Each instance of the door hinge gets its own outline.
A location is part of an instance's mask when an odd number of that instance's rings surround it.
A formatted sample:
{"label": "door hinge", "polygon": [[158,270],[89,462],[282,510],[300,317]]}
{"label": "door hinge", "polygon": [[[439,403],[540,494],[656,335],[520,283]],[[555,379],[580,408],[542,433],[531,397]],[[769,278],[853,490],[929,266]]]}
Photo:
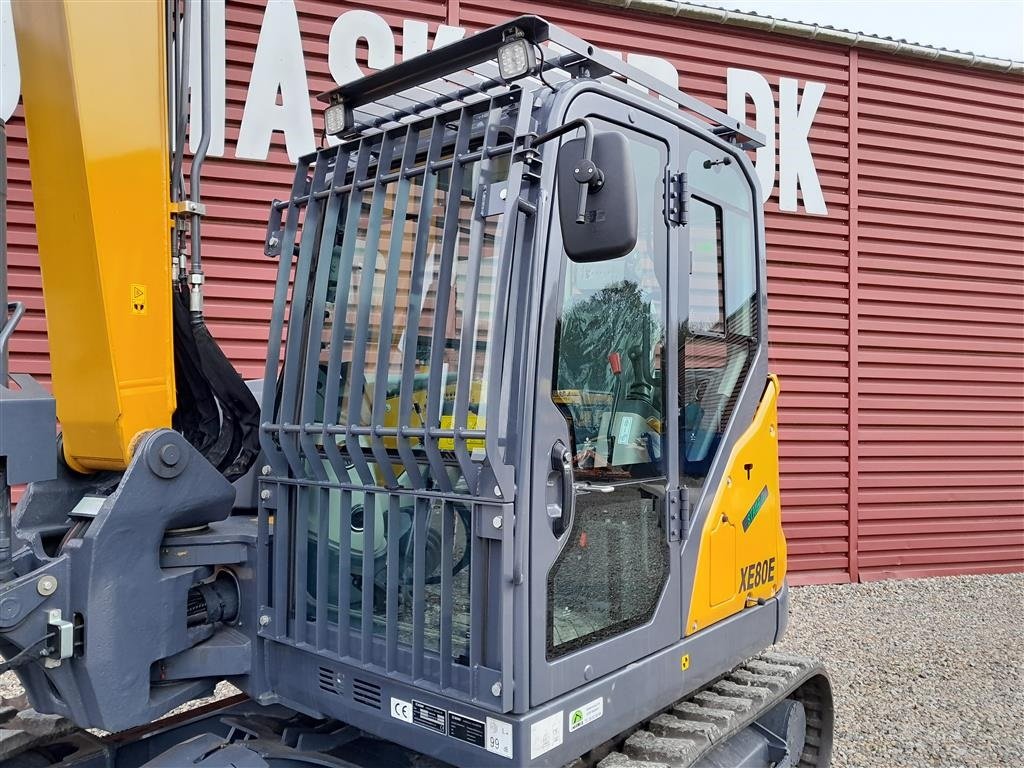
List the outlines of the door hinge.
{"label": "door hinge", "polygon": [[668,492],[668,502],[666,514],[666,528],[670,542],[674,542],[684,540],[688,529],[689,515],[688,488],[683,488]]}
{"label": "door hinge", "polygon": [[688,219],[688,200],[687,177],[685,172],[674,173],[666,169],[666,194],[665,215],[667,223],[673,226],[685,226]]}

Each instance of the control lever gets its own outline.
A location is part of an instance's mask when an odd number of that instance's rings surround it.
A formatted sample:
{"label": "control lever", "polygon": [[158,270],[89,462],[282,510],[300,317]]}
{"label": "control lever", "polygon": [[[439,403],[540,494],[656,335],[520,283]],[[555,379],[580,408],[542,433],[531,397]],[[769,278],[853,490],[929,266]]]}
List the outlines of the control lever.
{"label": "control lever", "polygon": [[574,515],[576,488],[573,477],[572,455],[568,448],[560,441],[556,441],[551,451],[551,465],[553,470],[561,473],[561,512],[559,517],[552,521],[553,531],[556,537],[560,537],[570,526]]}

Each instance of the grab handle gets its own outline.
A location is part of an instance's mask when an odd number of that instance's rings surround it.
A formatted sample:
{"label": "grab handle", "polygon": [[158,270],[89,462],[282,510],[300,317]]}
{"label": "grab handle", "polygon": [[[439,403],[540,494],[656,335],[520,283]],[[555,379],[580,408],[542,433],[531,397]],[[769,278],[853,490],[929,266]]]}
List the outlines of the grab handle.
{"label": "grab handle", "polygon": [[575,492],[573,476],[572,455],[568,448],[561,441],[557,441],[552,448],[551,457],[551,464],[553,471],[561,473],[561,507],[560,516],[551,521],[554,535],[559,538],[570,526],[574,515],[575,499]]}

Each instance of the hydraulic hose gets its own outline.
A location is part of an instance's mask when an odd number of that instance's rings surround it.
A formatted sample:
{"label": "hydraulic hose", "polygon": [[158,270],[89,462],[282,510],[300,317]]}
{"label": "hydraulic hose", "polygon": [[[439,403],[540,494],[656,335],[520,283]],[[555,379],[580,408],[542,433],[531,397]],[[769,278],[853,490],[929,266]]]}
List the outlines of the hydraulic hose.
{"label": "hydraulic hose", "polygon": [[[0,120],[0,310],[3,314],[0,328],[4,327],[8,320],[9,310],[7,298],[7,255],[6,224],[7,174],[6,136],[5,121]],[[10,488],[7,481],[7,462],[5,456],[0,456],[0,583],[10,580],[14,575],[12,556],[12,525]],[[6,387],[8,380],[8,359],[6,343],[1,343],[0,348],[0,387]]]}
{"label": "hydraulic hose", "polygon": [[200,41],[201,105],[202,113],[200,142],[193,157],[189,178],[190,202],[194,205],[191,220],[191,243],[190,308],[192,326],[203,325],[203,278],[201,256],[201,225],[200,190],[202,167],[205,161],[209,146],[212,122],[211,113],[209,38],[209,0],[200,0]]}

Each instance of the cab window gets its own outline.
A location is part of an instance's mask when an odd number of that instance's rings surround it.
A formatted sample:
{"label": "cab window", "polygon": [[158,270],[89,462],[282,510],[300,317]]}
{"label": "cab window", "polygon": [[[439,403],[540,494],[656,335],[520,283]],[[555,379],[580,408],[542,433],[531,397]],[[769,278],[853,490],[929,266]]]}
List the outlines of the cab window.
{"label": "cab window", "polygon": [[689,228],[690,256],[688,301],[690,310],[681,330],[683,353],[679,394],[682,430],[680,452],[683,483],[701,491],[730,419],[758,345],[758,300],[752,190],[737,165],[721,163],[721,158],[694,151],[686,166],[691,191]]}

